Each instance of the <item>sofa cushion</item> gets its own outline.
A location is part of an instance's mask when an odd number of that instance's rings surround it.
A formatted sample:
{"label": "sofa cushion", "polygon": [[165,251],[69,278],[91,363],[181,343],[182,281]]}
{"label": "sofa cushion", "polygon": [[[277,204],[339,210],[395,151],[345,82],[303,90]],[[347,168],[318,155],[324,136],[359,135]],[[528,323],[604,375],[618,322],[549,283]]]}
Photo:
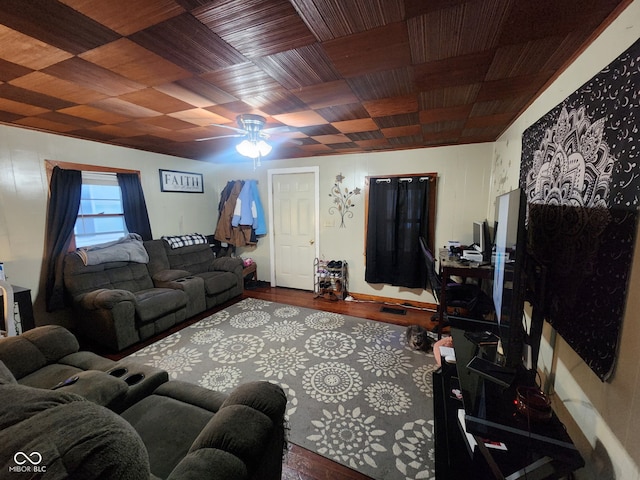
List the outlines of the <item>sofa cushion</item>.
{"label": "sofa cushion", "polygon": [[[148,479],[150,470],[147,452],[140,438],[127,422],[114,413],[76,395],[55,391],[36,389],[20,385],[1,385],[0,392],[4,404],[0,412],[0,471],[8,472],[20,466],[16,462],[16,454],[21,451],[36,461],[40,459],[39,466],[46,468],[46,478],[80,478],[87,480],[98,478],[115,478],[129,480]],[[40,478],[36,475],[28,478]],[[18,461],[24,460],[18,456]]]}
{"label": "sofa cushion", "polygon": [[236,275],[230,272],[215,271],[198,274],[196,275],[204,280],[205,291],[207,295],[216,295],[222,292],[235,288],[238,284]]}
{"label": "sofa cushion", "polygon": [[165,249],[171,269],[182,270],[188,271],[192,274],[207,272],[212,263],[215,259],[215,255],[209,245],[203,244],[178,248],[173,250],[166,244]]}
{"label": "sofa cushion", "polygon": [[136,313],[139,320],[143,323],[147,323],[185,307],[187,302],[187,296],[182,290],[178,290],[166,288],[152,288],[136,292]]}
{"label": "sofa cushion", "polygon": [[188,452],[190,447],[200,432],[213,416],[212,412],[170,397],[153,394],[130,407],[121,414],[135,429],[141,437],[148,450],[153,474],[161,478],[167,478],[170,473]]}
{"label": "sofa cushion", "polygon": [[0,352],[0,359],[18,380],[27,375],[38,370],[46,365],[54,362],[67,355],[78,351],[79,345],[75,337],[66,328],[56,325],[47,325],[30,330],[19,336],[2,338]]}

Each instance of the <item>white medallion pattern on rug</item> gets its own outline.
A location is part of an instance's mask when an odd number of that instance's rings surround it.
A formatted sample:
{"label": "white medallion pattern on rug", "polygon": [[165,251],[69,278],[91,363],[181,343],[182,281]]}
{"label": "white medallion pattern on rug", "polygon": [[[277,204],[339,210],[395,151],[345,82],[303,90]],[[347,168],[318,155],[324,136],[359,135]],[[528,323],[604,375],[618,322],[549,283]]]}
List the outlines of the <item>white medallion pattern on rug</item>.
{"label": "white medallion pattern on rug", "polygon": [[210,389],[227,393],[246,381],[264,380],[280,385],[287,396],[286,417],[289,441],[343,464],[377,480],[434,479],[433,404],[432,372],[437,368],[432,354],[409,349],[405,344],[404,327],[352,317],[255,299],[245,299],[132,354],[137,360],[167,370],[171,378],[188,381]]}

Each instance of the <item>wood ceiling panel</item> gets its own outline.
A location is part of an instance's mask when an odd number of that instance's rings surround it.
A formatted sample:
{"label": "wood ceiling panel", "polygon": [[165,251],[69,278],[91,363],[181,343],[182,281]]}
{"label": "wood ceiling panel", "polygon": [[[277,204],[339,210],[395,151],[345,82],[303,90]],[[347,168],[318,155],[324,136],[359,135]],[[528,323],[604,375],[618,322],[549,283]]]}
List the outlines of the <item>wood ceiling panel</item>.
{"label": "wood ceiling panel", "polygon": [[421,110],[427,110],[437,108],[447,108],[470,104],[474,103],[481,88],[481,83],[474,84],[451,87],[447,87],[425,91],[419,94],[419,104]]}
{"label": "wood ceiling panel", "polygon": [[272,116],[285,113],[292,111],[303,110],[308,107],[297,97],[291,93],[283,89],[280,90],[277,90],[255,95],[247,98],[245,101],[252,106]]}
{"label": "wood ceiling panel", "polygon": [[483,81],[494,54],[492,51],[487,51],[422,64],[414,66],[415,81],[418,89],[425,91],[432,89],[479,83]]}
{"label": "wood ceiling panel", "polygon": [[313,139],[322,144],[328,145],[331,144],[340,144],[350,142],[349,138],[345,135],[341,134],[335,134],[331,135],[323,135],[313,136]]}
{"label": "wood ceiling panel", "polygon": [[72,57],[72,54],[49,45],[41,41],[16,31],[3,25],[0,25],[0,54],[0,58],[13,63],[30,69],[37,70],[44,68]]}
{"label": "wood ceiling panel", "polygon": [[94,127],[100,124],[97,122],[86,119],[80,119],[77,117],[73,116],[57,111],[50,111],[52,112],[47,112],[40,115],[36,118],[43,119],[49,121],[67,125],[73,127],[65,131],[77,130],[79,128],[86,129]]}
{"label": "wood ceiling panel", "polygon": [[254,60],[254,63],[286,88],[293,90],[308,86],[340,80],[340,76],[334,68],[319,43]]}
{"label": "wood ceiling panel", "polygon": [[124,38],[81,54],[79,57],[141,84],[148,86],[155,86],[190,77],[191,73],[185,70],[129,40]]}
{"label": "wood ceiling panel", "polygon": [[300,88],[293,92],[297,96],[306,104],[313,109],[320,109],[327,107],[357,103],[358,99],[345,80],[337,80]]}
{"label": "wood ceiling panel", "polygon": [[180,130],[185,130],[193,127],[193,123],[185,122],[179,119],[171,117],[167,115],[163,115],[161,116],[153,117],[142,120],[141,121],[148,124],[157,126],[162,128],[166,130],[165,135],[170,135],[170,132]]}
{"label": "wood ceiling panel", "polygon": [[292,0],[293,5],[310,29],[320,41],[326,41],[381,27],[390,23],[399,22],[404,19],[403,0],[351,0],[347,2],[340,0]]}
{"label": "wood ceiling panel", "polygon": [[158,91],[152,88],[148,88],[146,89],[137,91],[120,96],[119,98],[128,102],[165,114],[189,109],[194,107],[190,104],[182,101],[176,98]]}
{"label": "wood ceiling panel", "polygon": [[[36,116],[41,114],[47,112],[47,109],[40,107],[16,101],[0,97],[0,111],[6,112],[18,115],[20,118],[30,116]],[[1,87],[5,85],[0,85]]]}
{"label": "wood ceiling panel", "polygon": [[33,71],[32,69],[19,65],[15,63],[4,60],[0,58],[0,81],[8,82],[17,78],[27,75]]}
{"label": "wood ceiling panel", "polygon": [[93,89],[108,96],[118,96],[145,88],[141,84],[125,78],[118,74],[76,57],[47,67],[43,72],[69,82],[75,83],[87,89]]}
{"label": "wood ceiling panel", "polygon": [[404,126],[394,127],[382,129],[382,132],[385,137],[389,139],[395,137],[420,136],[422,131],[420,125],[410,125],[408,126]]}
{"label": "wood ceiling panel", "polygon": [[102,24],[121,35],[126,36],[181,14],[186,10],[172,0],[107,0],[58,0],[61,2]]}
{"label": "wood ceiling panel", "polygon": [[5,83],[5,84],[0,85],[0,97],[18,102],[40,107],[47,110],[55,110],[69,107],[74,103],[36,92]]}
{"label": "wood ceiling panel", "polygon": [[24,34],[39,40],[43,43],[76,55],[117,39],[119,35],[108,28],[65,5],[56,1],[34,0],[30,1],[18,0],[2,0],[0,11],[0,23]]}
{"label": "wood ceiling panel", "polygon": [[369,113],[361,103],[351,103],[353,104],[337,105],[325,108],[317,109],[315,110],[324,118],[330,122],[337,122],[369,118]]}
{"label": "wood ceiling panel", "polygon": [[486,0],[481,2],[470,2],[453,6],[449,8],[437,10],[423,16],[412,18],[407,22],[411,44],[412,60],[414,64],[429,62],[491,49],[497,47],[499,34],[507,17],[510,0]]}
{"label": "wood ceiling panel", "polygon": [[263,71],[253,63],[244,63],[213,72],[203,74],[202,78],[218,86],[223,90],[242,100],[272,90],[279,90],[284,88],[276,80]]}
{"label": "wood ceiling panel", "polygon": [[193,77],[181,80],[175,83],[183,87],[187,90],[209,100],[206,106],[213,104],[225,104],[237,101],[235,97],[214,84],[200,77]]}
{"label": "wood ceiling panel", "polygon": [[546,67],[549,61],[561,44],[563,39],[562,37],[552,37],[543,39],[501,47],[497,49],[495,55],[487,72],[485,79],[488,81],[512,77],[537,74],[538,72],[552,69]]}
{"label": "wood ceiling panel", "polygon": [[292,113],[276,115],[272,115],[276,120],[286,125],[299,128],[309,126],[327,124],[326,120],[316,112],[311,110]]}
{"label": "wood ceiling panel", "polygon": [[23,118],[16,121],[15,123],[19,125],[45,130],[61,133],[64,133],[75,130],[73,126],[66,124],[53,121],[41,117],[33,116],[31,117]]}
{"label": "wood ceiling panel", "polygon": [[202,108],[211,106],[215,103],[210,99],[205,97],[191,90],[187,87],[175,83],[172,83],[155,86],[154,89],[196,107]]}
{"label": "wood ceiling panel", "polygon": [[201,126],[206,126],[215,123],[224,123],[229,121],[227,119],[207,110],[199,108],[193,109],[170,113],[168,115],[186,122]]}
{"label": "wood ceiling panel", "polygon": [[333,122],[333,125],[341,132],[346,134],[351,133],[372,131],[377,129],[377,125],[372,118],[365,118],[361,119],[337,122]]}
{"label": "wood ceiling panel", "polygon": [[108,98],[92,103],[93,106],[101,109],[130,118],[139,118],[152,117],[160,115],[160,112],[146,108],[124,100],[120,98]]}
{"label": "wood ceiling panel", "polygon": [[423,124],[436,122],[440,121],[459,120],[467,119],[468,118],[472,108],[472,104],[470,104],[453,107],[443,108],[438,108],[427,110],[421,110],[419,115],[420,123]]}
{"label": "wood ceiling panel", "polygon": [[351,78],[347,80],[349,85],[361,101],[372,100],[378,100],[391,97],[402,96],[416,92],[413,70],[409,67],[403,67],[380,72],[372,73]]}
{"label": "wood ceiling panel", "polygon": [[189,14],[183,14],[133,34],[129,38],[147,49],[189,71],[198,74],[245,62],[246,60],[243,56],[205,26]]}
{"label": "wood ceiling panel", "polygon": [[91,120],[103,124],[115,124],[124,122],[128,120],[127,117],[117,114],[95,107],[88,105],[80,105],[60,110],[59,112],[85,119]]}
{"label": "wood ceiling panel", "polygon": [[417,95],[409,95],[401,97],[396,97],[379,100],[363,102],[363,105],[372,117],[380,117],[396,115],[408,113],[418,112],[418,104]]}
{"label": "wood ceiling panel", "polygon": [[359,76],[368,73],[384,71],[406,66],[411,63],[411,59],[407,29],[404,22],[397,22],[385,26],[328,41],[322,44],[337,70],[346,78]]}
{"label": "wood ceiling panel", "polygon": [[77,104],[90,103],[105,98],[105,95],[94,90],[85,88],[75,83],[69,82],[44,73],[37,71],[13,80],[9,84],[43,94],[54,92],[58,98]]}
{"label": "wood ceiling panel", "polygon": [[408,113],[406,114],[402,114],[379,117],[375,118],[375,122],[381,129],[398,127],[411,125],[419,123],[419,113]]}
{"label": "wood ceiling panel", "polygon": [[231,0],[217,4],[208,4],[191,12],[194,16],[218,35],[226,42],[248,58],[261,57],[299,48],[314,43],[316,39],[296,12],[288,0]]}
{"label": "wood ceiling panel", "polygon": [[361,142],[379,139],[384,139],[384,135],[378,130],[376,125],[375,129],[368,131],[361,131],[349,133],[346,133],[346,136],[351,140],[355,142]]}

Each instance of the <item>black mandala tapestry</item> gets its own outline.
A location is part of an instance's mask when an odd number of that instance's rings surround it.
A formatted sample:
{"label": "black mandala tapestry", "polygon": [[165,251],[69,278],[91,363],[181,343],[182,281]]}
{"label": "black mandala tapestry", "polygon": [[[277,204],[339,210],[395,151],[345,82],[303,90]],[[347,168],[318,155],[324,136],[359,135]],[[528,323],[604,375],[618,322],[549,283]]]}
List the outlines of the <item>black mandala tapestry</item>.
{"label": "black mandala tapestry", "polygon": [[640,185],[640,169],[637,164],[640,146],[640,40],[622,55],[524,132],[520,178],[520,184],[527,196],[527,226],[529,245],[536,260],[546,266],[546,284],[543,309],[547,320],[604,382],[610,377],[614,368],[625,305],[635,238]]}

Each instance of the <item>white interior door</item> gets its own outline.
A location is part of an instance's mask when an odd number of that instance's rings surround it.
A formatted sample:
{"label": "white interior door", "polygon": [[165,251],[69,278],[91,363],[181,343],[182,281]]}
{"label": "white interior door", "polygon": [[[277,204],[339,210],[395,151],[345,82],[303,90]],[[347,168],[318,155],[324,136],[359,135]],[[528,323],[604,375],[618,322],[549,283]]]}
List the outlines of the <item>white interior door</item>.
{"label": "white interior door", "polygon": [[270,179],[272,198],[270,202],[272,229],[272,285],[313,291],[314,274],[313,270],[314,260],[318,253],[318,237],[317,210],[318,206],[317,183],[317,172],[292,169],[270,171]]}

